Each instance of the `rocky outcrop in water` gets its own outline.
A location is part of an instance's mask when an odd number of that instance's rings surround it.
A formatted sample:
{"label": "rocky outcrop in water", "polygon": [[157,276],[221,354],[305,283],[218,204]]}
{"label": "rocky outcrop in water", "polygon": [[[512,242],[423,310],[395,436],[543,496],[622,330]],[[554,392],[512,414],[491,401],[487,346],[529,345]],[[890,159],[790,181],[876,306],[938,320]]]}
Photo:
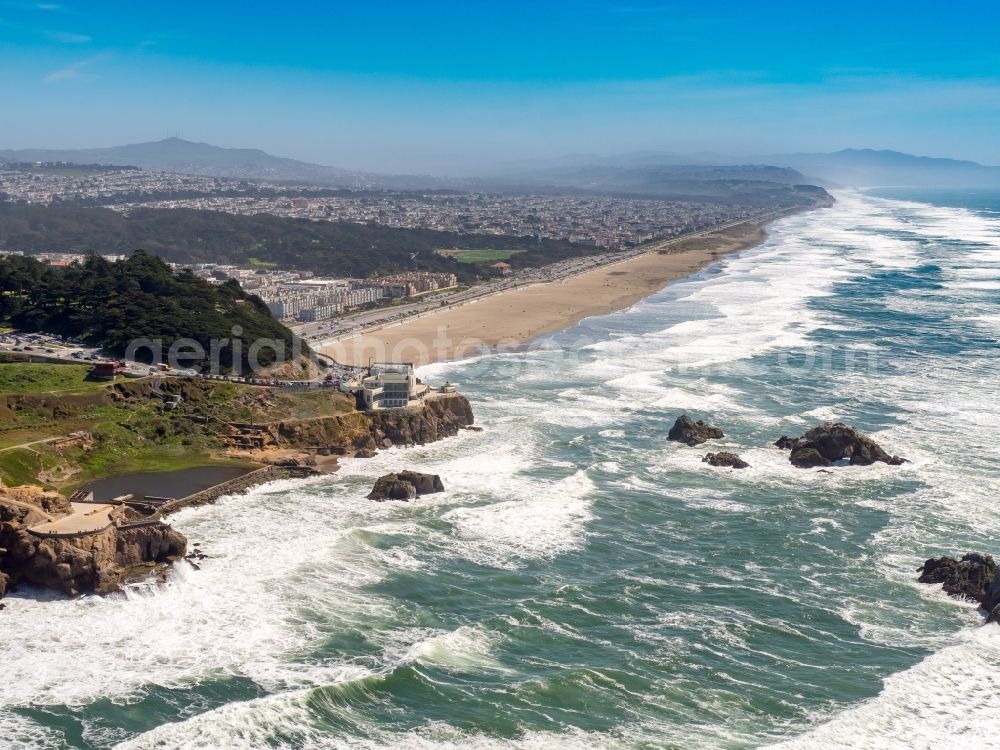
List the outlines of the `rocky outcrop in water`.
{"label": "rocky outcrop in water", "polygon": [[[943,590],[951,596],[975,600],[991,611],[1000,601],[1000,583],[997,579],[998,567],[992,556],[974,552],[965,554],[960,560],[948,557],[932,558],[927,560],[920,569],[919,583],[942,584]],[[992,586],[996,582],[998,586]]]}
{"label": "rocky outcrop in water", "polygon": [[794,446],[797,438],[790,437],[783,434],[779,439],[772,444],[782,450],[791,450]]}
{"label": "rocky outcrop in water", "polygon": [[668,440],[684,443],[693,447],[713,439],[719,439],[725,436],[722,430],[707,424],[701,420],[695,421],[685,414],[677,419],[668,434]]}
{"label": "rocky outcrop in water", "polygon": [[131,576],[147,573],[158,564],[167,564],[183,556],[186,549],[186,538],[164,523],[149,523],[130,528],[109,527],[97,533],[66,537],[42,538],[29,533],[28,527],[65,515],[71,510],[68,502],[59,495],[30,487],[0,488],[0,596],[21,583],[51,588],[71,596],[89,592],[108,593],[119,589],[123,581]]}
{"label": "rocky outcrop in water", "polygon": [[851,465],[867,466],[879,461],[891,465],[901,465],[905,459],[889,454],[873,440],[849,425],[842,423],[827,422],[809,430],[803,436],[791,441],[786,435],[774,444],[780,447],[789,447],[791,451],[789,461],[798,468],[828,467],[838,460],[848,459]]}
{"label": "rocky outcrop in water", "polygon": [[702,459],[702,461],[716,467],[724,467],[738,469],[748,468],[750,465],[736,454],[729,452],[719,452],[717,453],[708,453]]}
{"label": "rocky outcrop in water", "polygon": [[398,500],[407,501],[421,495],[435,493],[444,491],[443,483],[438,475],[433,475],[407,470],[401,472],[384,475],[377,480],[372,490],[367,497],[374,500]]}

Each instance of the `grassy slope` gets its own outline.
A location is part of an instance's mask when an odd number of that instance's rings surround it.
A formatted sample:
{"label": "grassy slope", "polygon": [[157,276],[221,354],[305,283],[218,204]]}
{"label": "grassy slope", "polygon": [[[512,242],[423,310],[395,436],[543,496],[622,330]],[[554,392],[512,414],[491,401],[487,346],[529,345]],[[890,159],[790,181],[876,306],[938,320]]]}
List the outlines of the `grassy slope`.
{"label": "grassy slope", "polygon": [[90,365],[56,365],[21,362],[23,363],[5,363],[0,366],[0,395],[11,394],[49,392],[79,393],[97,390],[103,386],[104,382],[84,379],[91,368]]}
{"label": "grassy slope", "polygon": [[[224,422],[262,422],[323,416],[353,411],[353,403],[344,395],[326,390],[309,392],[278,391],[230,383],[193,380],[163,379],[163,391],[180,392],[185,400],[175,412],[164,412],[160,398],[150,398],[146,381],[123,381],[118,384],[89,384],[75,366],[32,365],[29,378],[12,370],[22,365],[0,364],[0,383],[20,383],[22,388],[16,396],[5,395],[7,406],[0,408],[0,480],[9,485],[38,482],[65,491],[94,478],[135,471],[165,471],[201,465],[236,462],[223,456],[223,445],[216,435]],[[59,447],[48,443],[5,450],[1,448],[51,437],[64,436],[83,429],[93,437],[87,444]]]}
{"label": "grassy slope", "polygon": [[507,260],[513,255],[522,251],[512,250],[495,250],[486,249],[482,250],[455,250],[439,251],[440,254],[449,256],[462,263],[473,264],[496,262],[503,260]]}

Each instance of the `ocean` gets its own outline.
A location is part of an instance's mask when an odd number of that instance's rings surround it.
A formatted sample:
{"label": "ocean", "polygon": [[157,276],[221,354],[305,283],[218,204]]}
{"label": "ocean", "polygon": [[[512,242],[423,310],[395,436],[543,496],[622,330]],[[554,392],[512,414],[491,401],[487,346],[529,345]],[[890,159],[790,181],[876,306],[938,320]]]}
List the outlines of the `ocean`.
{"label": "ocean", "polygon": [[[55,748],[979,748],[1000,733],[1000,629],[967,604],[914,580],[924,558],[973,550],[1000,554],[1000,407],[996,383],[1000,330],[1000,193],[840,192],[835,207],[779,220],[764,244],[724,260],[620,313],[589,319],[524,351],[425,367],[426,380],[458,382],[484,428],[425,447],[389,450],[370,460],[347,460],[336,477],[282,481],[177,514],[172,522],[209,556],[198,571],[182,563],[165,585],[133,585],[121,596],[67,600],[34,592],[12,596],[0,616],[0,747]],[[771,442],[832,418],[854,424],[910,463],[800,471]],[[409,503],[375,503],[364,499],[377,475],[403,467],[440,474],[448,491]],[[723,428],[726,438],[695,449],[666,441],[669,426],[683,412]],[[752,465],[744,471],[711,468],[700,457],[717,449],[734,450]]]}

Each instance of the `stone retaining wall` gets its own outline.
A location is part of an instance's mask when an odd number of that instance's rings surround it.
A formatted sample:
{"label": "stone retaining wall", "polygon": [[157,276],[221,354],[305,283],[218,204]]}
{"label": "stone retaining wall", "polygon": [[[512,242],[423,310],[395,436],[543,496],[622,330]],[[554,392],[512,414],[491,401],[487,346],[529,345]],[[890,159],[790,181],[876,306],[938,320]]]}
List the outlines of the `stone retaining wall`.
{"label": "stone retaining wall", "polygon": [[182,498],[158,505],[159,515],[165,515],[186,507],[207,504],[213,502],[221,496],[243,492],[255,486],[279,479],[286,478],[303,478],[317,475],[319,472],[308,466],[292,466],[286,467],[270,465],[260,468],[235,478]]}
{"label": "stone retaining wall", "polygon": [[182,508],[210,503],[224,495],[237,493],[279,477],[274,466],[267,466],[248,473],[185,497],[177,499],[159,506],[160,513],[165,515],[176,511]]}

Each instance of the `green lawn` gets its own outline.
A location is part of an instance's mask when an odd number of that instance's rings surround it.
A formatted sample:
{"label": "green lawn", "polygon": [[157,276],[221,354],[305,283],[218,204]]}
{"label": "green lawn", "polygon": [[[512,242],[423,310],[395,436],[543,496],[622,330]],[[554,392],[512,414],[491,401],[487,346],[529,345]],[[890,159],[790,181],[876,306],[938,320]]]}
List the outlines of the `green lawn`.
{"label": "green lawn", "polygon": [[253,267],[267,269],[273,269],[278,267],[278,263],[267,261],[265,261],[255,257],[248,257],[248,264]]}
{"label": "green lawn", "polygon": [[459,262],[472,264],[485,263],[490,263],[509,259],[511,255],[524,251],[518,250],[493,250],[489,249],[479,250],[447,249],[438,253],[452,257]]}
{"label": "green lawn", "polygon": [[8,363],[0,363],[0,395],[40,392],[85,392],[95,390],[107,384],[103,381],[90,381],[85,379],[91,367],[87,365],[79,365],[73,364],[59,365],[40,363]]}

